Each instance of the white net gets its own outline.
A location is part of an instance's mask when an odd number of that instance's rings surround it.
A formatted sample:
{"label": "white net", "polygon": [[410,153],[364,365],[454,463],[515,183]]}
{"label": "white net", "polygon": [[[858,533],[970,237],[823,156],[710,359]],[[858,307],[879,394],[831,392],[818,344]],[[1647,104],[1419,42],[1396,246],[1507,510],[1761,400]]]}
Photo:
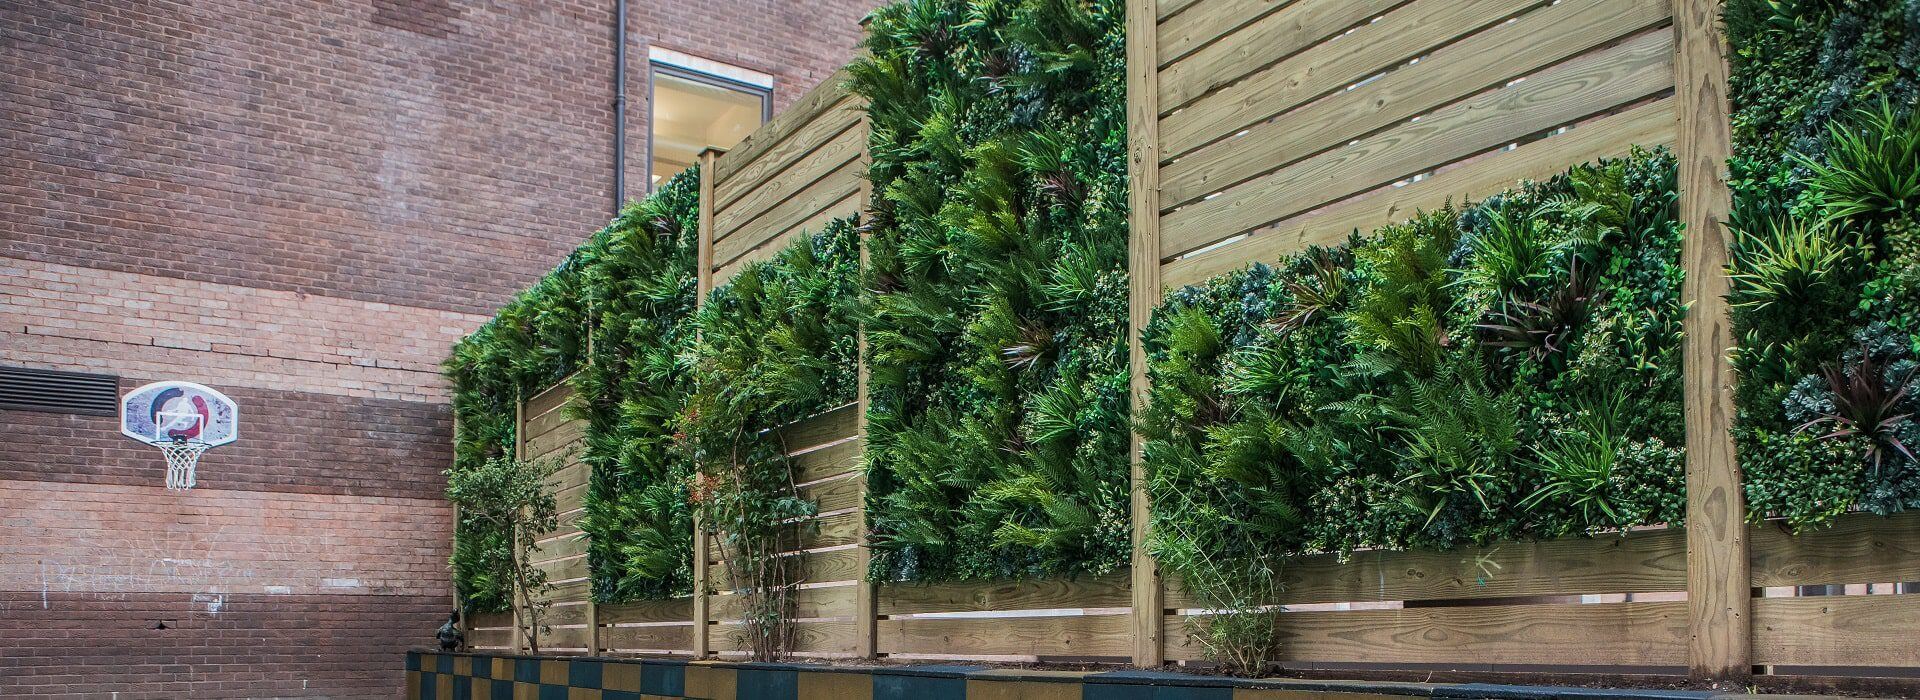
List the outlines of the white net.
{"label": "white net", "polygon": [[162,450],[168,467],[166,485],[169,490],[183,490],[192,488],[196,484],[195,469],[198,458],[212,446],[206,443],[181,440],[168,441],[155,444]]}

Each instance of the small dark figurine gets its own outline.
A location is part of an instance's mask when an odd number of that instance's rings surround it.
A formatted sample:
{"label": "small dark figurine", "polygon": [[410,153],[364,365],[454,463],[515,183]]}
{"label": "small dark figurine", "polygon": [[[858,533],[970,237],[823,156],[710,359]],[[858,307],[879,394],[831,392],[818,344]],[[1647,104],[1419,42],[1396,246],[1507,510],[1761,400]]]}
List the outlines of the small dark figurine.
{"label": "small dark figurine", "polygon": [[442,651],[458,651],[464,643],[464,636],[458,627],[460,613],[456,610],[450,614],[448,621],[441,626],[435,634]]}

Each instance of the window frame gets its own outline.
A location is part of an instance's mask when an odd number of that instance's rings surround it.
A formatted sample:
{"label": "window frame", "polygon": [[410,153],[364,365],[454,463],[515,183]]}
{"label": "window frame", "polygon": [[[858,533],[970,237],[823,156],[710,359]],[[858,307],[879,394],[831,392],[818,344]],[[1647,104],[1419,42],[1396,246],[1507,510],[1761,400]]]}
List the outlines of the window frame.
{"label": "window frame", "polygon": [[650,193],[656,190],[656,184],[653,179],[653,167],[655,144],[654,134],[656,125],[654,115],[656,100],[656,78],[663,74],[677,78],[760,97],[762,107],[761,127],[770,122],[773,116],[773,87],[745,82],[649,57],[647,79],[647,104],[646,126],[647,130],[642,180],[645,185],[645,192]]}

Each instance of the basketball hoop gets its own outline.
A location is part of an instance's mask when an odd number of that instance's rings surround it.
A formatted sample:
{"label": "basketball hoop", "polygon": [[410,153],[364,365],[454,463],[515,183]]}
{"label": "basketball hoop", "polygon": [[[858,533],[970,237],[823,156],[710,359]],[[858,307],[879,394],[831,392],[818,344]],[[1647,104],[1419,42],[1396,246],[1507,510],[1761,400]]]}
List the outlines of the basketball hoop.
{"label": "basketball hoop", "polygon": [[188,441],[182,437],[169,442],[156,442],[155,445],[162,451],[167,465],[166,486],[169,490],[185,490],[196,485],[195,470],[199,457],[212,446],[203,442]]}
{"label": "basketball hoop", "polygon": [[238,433],[238,407],[232,400],[211,388],[189,382],[167,381],[142,386],[128,393],[121,402],[121,431],[129,437],[162,450],[166,466],[165,485],[168,490],[187,490],[197,485],[196,467],[199,459],[208,449],[236,441]]}

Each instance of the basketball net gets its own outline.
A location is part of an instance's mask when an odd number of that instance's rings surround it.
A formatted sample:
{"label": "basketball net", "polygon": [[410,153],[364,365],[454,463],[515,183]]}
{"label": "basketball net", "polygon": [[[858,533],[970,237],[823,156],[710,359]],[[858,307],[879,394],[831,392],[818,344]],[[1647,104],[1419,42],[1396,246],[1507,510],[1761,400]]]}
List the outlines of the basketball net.
{"label": "basketball net", "polygon": [[155,443],[163,453],[168,466],[166,484],[168,490],[184,490],[192,488],[196,484],[195,469],[198,458],[212,446],[203,442],[191,442],[184,439],[176,439],[172,441]]}

